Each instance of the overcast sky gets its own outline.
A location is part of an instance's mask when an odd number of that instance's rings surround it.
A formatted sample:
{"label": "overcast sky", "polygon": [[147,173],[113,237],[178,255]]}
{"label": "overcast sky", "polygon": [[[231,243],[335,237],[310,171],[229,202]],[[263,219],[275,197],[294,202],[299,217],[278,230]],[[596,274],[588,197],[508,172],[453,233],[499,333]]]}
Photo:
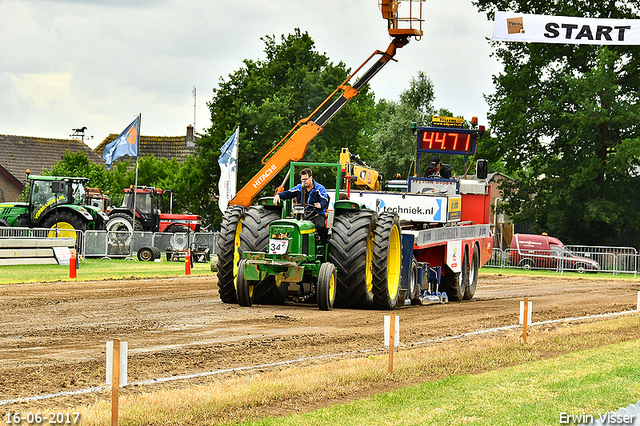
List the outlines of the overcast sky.
{"label": "overcast sky", "polygon": [[[68,138],[73,129],[86,126],[87,143],[93,148],[111,133],[120,133],[140,112],[142,116],[141,135],[172,136],[185,134],[187,125],[194,124],[194,86],[197,92],[195,126],[198,133],[210,125],[206,104],[219,81],[241,67],[243,59],[264,59],[262,36],[290,34],[297,27],[310,33],[319,52],[324,53],[335,63],[342,61],[350,68],[357,68],[374,50],[386,50],[390,40],[376,0],[232,0],[0,0],[0,134]],[[493,93],[492,76],[501,70],[485,38],[492,37],[493,25],[467,0],[427,0],[424,4],[424,37],[399,50],[394,63],[390,63],[370,82],[376,97],[394,100],[418,71],[424,71],[434,82],[437,108],[444,107],[468,119],[475,115],[486,125],[487,106],[483,95]]]}

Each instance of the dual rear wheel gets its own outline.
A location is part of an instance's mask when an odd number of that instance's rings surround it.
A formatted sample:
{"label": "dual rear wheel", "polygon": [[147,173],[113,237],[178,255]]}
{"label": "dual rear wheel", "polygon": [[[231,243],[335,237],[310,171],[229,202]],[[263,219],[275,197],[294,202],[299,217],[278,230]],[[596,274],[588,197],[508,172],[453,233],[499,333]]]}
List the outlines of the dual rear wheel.
{"label": "dual rear wheel", "polygon": [[378,216],[370,210],[347,212],[337,216],[333,227],[328,259],[338,267],[336,306],[354,308],[394,309],[398,300],[400,280],[401,256],[400,224],[397,214],[383,213]]}
{"label": "dual rear wheel", "polygon": [[[280,209],[268,209],[263,206],[252,206],[246,209],[240,206],[231,206],[225,213],[222,220],[218,244],[218,260],[217,273],[220,298],[225,303],[240,303],[237,290],[239,275],[239,265],[243,251],[265,251],[269,240],[269,225],[272,221],[280,218]],[[287,283],[277,283],[275,278],[271,276],[259,282],[251,284],[251,303],[270,304],[283,304],[287,294]]]}
{"label": "dual rear wheel", "polygon": [[472,248],[472,254],[469,253],[469,247],[465,248],[462,263],[461,272],[455,273],[450,273],[442,276],[443,289],[447,294],[448,298],[454,301],[470,300],[474,296],[477,285],[478,276],[480,265],[480,254],[478,245],[474,244]]}

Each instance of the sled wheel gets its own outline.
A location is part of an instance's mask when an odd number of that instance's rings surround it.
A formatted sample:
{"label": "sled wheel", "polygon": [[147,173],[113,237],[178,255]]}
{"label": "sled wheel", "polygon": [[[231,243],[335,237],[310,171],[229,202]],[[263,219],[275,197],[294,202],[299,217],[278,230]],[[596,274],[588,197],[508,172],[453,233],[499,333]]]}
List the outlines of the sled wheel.
{"label": "sled wheel", "polygon": [[480,259],[479,248],[477,244],[474,244],[473,253],[470,265],[469,277],[467,285],[465,289],[464,295],[464,299],[468,300],[472,299],[475,293],[477,285],[479,271],[480,265]]}
{"label": "sled wheel", "polygon": [[448,274],[442,276],[442,282],[449,299],[453,301],[463,301],[464,296],[469,279],[469,269],[470,269],[468,253],[465,251],[462,262],[462,271],[458,273],[453,273],[448,267],[447,270]]}
{"label": "sled wheel", "polygon": [[419,284],[418,277],[418,265],[416,260],[414,256],[411,263],[411,267],[409,279],[410,280],[409,284],[410,298],[412,304],[417,305],[421,305],[420,295],[421,297],[421,288]]}

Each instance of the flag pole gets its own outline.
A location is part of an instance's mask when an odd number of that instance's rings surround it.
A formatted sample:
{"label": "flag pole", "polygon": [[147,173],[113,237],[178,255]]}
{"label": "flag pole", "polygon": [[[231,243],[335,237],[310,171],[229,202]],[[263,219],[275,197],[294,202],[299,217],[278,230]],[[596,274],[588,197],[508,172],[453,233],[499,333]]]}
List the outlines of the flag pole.
{"label": "flag pole", "polygon": [[134,235],[136,219],[136,209],[137,193],[138,177],[139,155],[139,146],[141,123],[141,112],[139,115],[139,130],[137,135],[138,139],[136,157],[136,172],[134,185],[133,196],[132,224],[131,237],[129,248],[129,256],[126,260],[136,260],[133,256],[133,249]]}

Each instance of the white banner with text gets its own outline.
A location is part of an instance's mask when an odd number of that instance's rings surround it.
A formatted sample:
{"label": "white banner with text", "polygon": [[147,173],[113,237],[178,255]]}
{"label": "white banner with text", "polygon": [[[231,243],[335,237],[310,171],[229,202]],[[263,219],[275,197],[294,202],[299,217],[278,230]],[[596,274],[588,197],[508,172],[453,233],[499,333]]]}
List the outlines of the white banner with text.
{"label": "white banner with text", "polygon": [[640,45],[640,19],[619,19],[587,18],[560,16],[552,16],[506,12],[496,12],[493,40],[522,42],[543,43],[585,44],[602,45]]}

